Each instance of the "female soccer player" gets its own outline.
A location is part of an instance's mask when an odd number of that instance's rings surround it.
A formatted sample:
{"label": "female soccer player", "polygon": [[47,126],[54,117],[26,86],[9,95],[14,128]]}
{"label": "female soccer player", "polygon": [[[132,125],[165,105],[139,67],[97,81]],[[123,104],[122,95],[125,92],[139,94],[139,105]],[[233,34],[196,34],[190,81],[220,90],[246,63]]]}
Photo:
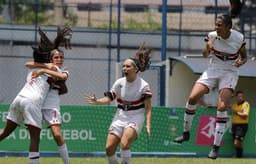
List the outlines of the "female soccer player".
{"label": "female soccer player", "polygon": [[144,72],[149,66],[150,62],[150,54],[151,50],[144,48],[144,45],[142,45],[137,53],[135,58],[129,58],[124,61],[122,69],[125,77],[116,80],[109,92],[105,92],[103,98],[97,99],[95,95],[91,96],[85,96],[86,100],[89,104],[101,105],[108,104],[115,99],[117,103],[117,110],[112,122],[109,128],[109,132],[107,137],[106,146],[106,154],[108,158],[110,164],[118,164],[117,158],[115,153],[118,145],[120,144],[121,149],[121,153],[122,163],[128,164],[130,163],[131,153],[130,149],[133,143],[139,135],[143,127],[145,117],[144,114],[146,111],[146,130],[149,138],[150,135],[151,121],[151,99],[152,95],[151,90],[148,83],[140,77],[139,78],[138,71]]}
{"label": "female soccer player", "polygon": [[[9,111],[6,120],[6,124],[5,128],[1,131],[0,136],[0,141],[1,141],[8,136],[20,125],[24,122],[27,127],[29,131],[30,136],[29,159],[30,164],[39,164],[39,159],[40,155],[39,150],[40,137],[40,133],[42,125],[42,115],[41,108],[48,92],[51,86],[49,73],[36,76],[33,70],[30,70],[29,74],[28,72],[26,83],[10,105]],[[34,51],[33,52],[34,61],[40,63],[45,63],[49,62],[48,54],[50,50],[56,48],[62,43],[64,43],[65,47],[70,49],[70,40],[72,35],[72,31],[68,26],[62,29],[58,27],[57,36],[52,44],[43,31],[39,27],[39,33],[41,37],[38,47],[32,47]],[[57,72],[52,71],[54,75]]]}
{"label": "female soccer player", "polygon": [[[43,120],[45,120],[49,128],[51,128],[52,133],[55,141],[58,147],[58,151],[64,163],[64,164],[68,164],[70,163],[68,151],[67,147],[61,133],[61,122],[60,103],[59,88],[60,90],[62,86],[58,86],[56,82],[57,81],[65,82],[67,79],[69,75],[67,68],[63,66],[64,62],[64,55],[63,51],[56,49],[55,49],[50,52],[50,62],[55,65],[53,66],[50,64],[46,63],[42,64],[40,63],[28,62],[27,61],[26,66],[31,67],[43,67],[40,69],[38,69],[33,72],[33,75],[36,77],[40,75],[45,73],[50,74],[53,78],[53,85],[47,95],[43,104],[42,109]],[[58,71],[57,72],[53,71],[50,69]]]}
{"label": "female soccer player", "polygon": [[189,140],[190,133],[189,132],[191,128],[194,115],[196,111],[196,105],[201,97],[205,94],[211,89],[218,86],[219,92],[218,99],[216,124],[214,138],[213,148],[209,154],[208,157],[212,159],[216,159],[218,150],[220,146],[225,130],[225,126],[228,119],[227,110],[230,100],[231,99],[238,80],[238,67],[239,67],[247,62],[247,55],[245,45],[245,40],[243,34],[237,31],[231,29],[232,27],[232,20],[230,16],[224,14],[217,17],[215,24],[215,31],[209,33],[205,40],[206,42],[206,47],[203,51],[203,55],[210,58],[208,68],[201,76],[196,82],[191,92],[186,104],[186,110],[184,116],[184,130],[183,135],[174,139],[174,142],[181,143]]}

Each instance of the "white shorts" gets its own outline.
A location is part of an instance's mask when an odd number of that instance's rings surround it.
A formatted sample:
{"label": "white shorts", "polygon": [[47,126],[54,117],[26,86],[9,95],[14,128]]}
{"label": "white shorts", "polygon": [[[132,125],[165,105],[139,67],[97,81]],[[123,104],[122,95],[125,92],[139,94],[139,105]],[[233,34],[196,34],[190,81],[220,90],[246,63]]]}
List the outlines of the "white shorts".
{"label": "white shorts", "polygon": [[216,87],[220,90],[224,88],[229,88],[233,90],[234,90],[237,84],[238,78],[238,72],[234,71],[226,70],[206,70],[200,77],[196,82],[201,83],[207,86],[208,86],[209,89]]}
{"label": "white shorts", "polygon": [[60,110],[56,108],[52,108],[54,109],[42,109],[43,121],[44,119],[47,124],[47,127],[50,127],[52,125],[60,125],[61,123],[61,117]]}
{"label": "white shorts", "polygon": [[24,123],[26,126],[30,125],[41,129],[42,125],[42,117],[41,108],[40,106],[35,104],[28,99],[24,97],[18,95],[11,104],[9,110],[7,117],[7,119],[12,121],[20,125],[24,122]]}
{"label": "white shorts", "polygon": [[[123,111],[120,109],[119,108],[109,128],[109,133],[114,134],[120,138],[122,137],[123,133],[125,128],[129,128],[130,127],[134,129],[136,131],[137,135],[138,137],[143,127],[145,118],[144,113],[145,112],[140,112],[138,113],[137,111],[142,110],[144,111],[144,109],[140,109],[135,111]],[[136,114],[130,114],[133,112],[137,112]],[[129,113],[128,115],[124,114],[128,112]]]}

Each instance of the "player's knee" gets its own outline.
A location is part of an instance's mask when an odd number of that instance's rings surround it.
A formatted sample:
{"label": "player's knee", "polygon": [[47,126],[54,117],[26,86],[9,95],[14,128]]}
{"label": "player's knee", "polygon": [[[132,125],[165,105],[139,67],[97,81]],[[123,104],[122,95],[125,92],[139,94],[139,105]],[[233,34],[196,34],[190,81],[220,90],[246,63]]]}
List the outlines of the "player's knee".
{"label": "player's knee", "polygon": [[110,146],[106,146],[105,149],[106,155],[109,156],[113,156],[115,153],[115,149],[114,148]]}
{"label": "player's knee", "polygon": [[187,103],[191,105],[196,105],[198,101],[198,99],[196,97],[190,96],[188,99]]}
{"label": "player's knee", "polygon": [[63,140],[62,137],[61,133],[55,133],[54,135],[53,133],[54,140],[57,142],[61,142]]}
{"label": "player's knee", "polygon": [[224,104],[220,104],[222,105],[218,105],[217,111],[223,112],[227,111],[228,107],[228,105]]}

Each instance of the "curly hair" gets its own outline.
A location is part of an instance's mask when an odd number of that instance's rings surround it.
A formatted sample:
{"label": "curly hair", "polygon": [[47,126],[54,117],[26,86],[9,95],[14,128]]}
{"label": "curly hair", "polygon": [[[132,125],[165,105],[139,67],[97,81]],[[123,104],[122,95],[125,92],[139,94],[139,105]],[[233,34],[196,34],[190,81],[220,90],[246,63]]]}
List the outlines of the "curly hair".
{"label": "curly hair", "polygon": [[53,43],[51,40],[50,40],[42,29],[43,28],[39,27],[38,31],[40,35],[40,41],[38,45],[36,46],[32,46],[33,52],[33,57],[35,62],[43,63],[47,63],[50,62],[50,52],[55,49],[58,49],[59,46],[65,46],[66,49],[71,49],[71,46],[70,41],[72,36],[72,32],[71,28],[67,27],[62,28],[60,27],[57,28],[57,35]]}
{"label": "curly hair", "polygon": [[151,63],[151,61],[150,61],[152,49],[147,48],[143,47],[145,46],[145,41],[139,48],[134,57],[129,58],[134,61],[135,65],[141,73],[142,72],[143,72],[148,69]]}

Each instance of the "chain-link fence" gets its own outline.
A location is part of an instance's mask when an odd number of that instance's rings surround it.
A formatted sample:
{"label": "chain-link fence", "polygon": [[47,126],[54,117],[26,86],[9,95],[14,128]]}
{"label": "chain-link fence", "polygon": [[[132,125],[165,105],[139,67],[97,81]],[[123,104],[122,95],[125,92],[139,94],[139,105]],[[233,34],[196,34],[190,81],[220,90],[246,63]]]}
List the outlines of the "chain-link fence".
{"label": "chain-link fence", "polygon": [[[0,2],[0,49],[0,67],[2,71],[0,82],[0,99],[2,103],[10,103],[15,96],[24,84],[27,71],[24,65],[25,61],[32,60],[32,50],[30,46],[36,43],[39,38],[37,31],[38,26],[42,26],[50,38],[54,38],[56,34],[56,25],[69,25],[73,28],[72,49],[65,51],[65,63],[68,67],[70,72],[70,77],[68,81],[69,93],[62,97],[62,104],[85,104],[83,98],[83,94],[91,94],[95,93],[97,97],[101,97],[104,91],[108,90],[117,77],[118,73],[117,66],[126,58],[134,55],[138,47],[142,42],[146,41],[146,46],[153,48],[152,68],[141,75],[148,81],[149,81],[154,94],[153,101],[153,106],[164,105],[165,78],[166,72],[162,69],[165,65],[163,57],[167,58],[173,55],[183,55],[188,53],[199,54],[204,45],[203,39],[207,32],[214,29],[214,21],[217,14],[229,12],[229,0],[173,0],[167,2],[163,0],[144,0],[140,1],[130,0],[57,0],[6,0]],[[241,19],[234,20],[236,25],[246,36],[249,55],[253,55],[255,46],[255,39],[253,19],[245,19],[246,15],[254,13],[246,8],[242,11]],[[166,35],[166,55],[162,49],[164,42],[163,35]],[[163,33],[163,24],[162,20],[166,20],[167,28],[165,33]],[[163,2],[166,2],[166,6],[163,6]],[[248,18],[254,18],[252,14]],[[163,13],[166,8],[166,15]]]}

